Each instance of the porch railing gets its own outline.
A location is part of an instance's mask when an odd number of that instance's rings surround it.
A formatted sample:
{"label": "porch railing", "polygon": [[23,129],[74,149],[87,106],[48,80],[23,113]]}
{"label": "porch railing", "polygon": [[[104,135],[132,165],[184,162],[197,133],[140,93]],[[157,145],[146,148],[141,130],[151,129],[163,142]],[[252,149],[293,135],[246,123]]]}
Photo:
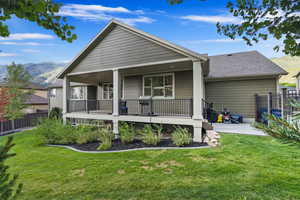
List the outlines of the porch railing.
{"label": "porch railing", "polygon": [[128,99],[124,100],[120,100],[120,114],[123,115],[132,115],[153,116],[173,116],[192,117],[193,111],[193,103],[192,99]]}
{"label": "porch railing", "polygon": [[102,113],[112,113],[112,104],[113,106],[112,100],[68,100],[68,112],[84,112],[91,113],[89,112]]}
{"label": "porch railing", "polygon": [[203,110],[202,112],[203,118],[208,120],[209,121],[213,121],[211,120],[213,109],[213,103],[211,103],[203,99],[202,100],[202,106]]}
{"label": "porch railing", "polygon": [[[193,99],[125,99],[120,101],[119,111],[120,115],[130,115],[151,116],[175,116],[188,117],[192,117],[193,113]],[[68,112],[77,112],[98,113],[112,113],[113,108],[113,104],[112,100],[68,100]]]}

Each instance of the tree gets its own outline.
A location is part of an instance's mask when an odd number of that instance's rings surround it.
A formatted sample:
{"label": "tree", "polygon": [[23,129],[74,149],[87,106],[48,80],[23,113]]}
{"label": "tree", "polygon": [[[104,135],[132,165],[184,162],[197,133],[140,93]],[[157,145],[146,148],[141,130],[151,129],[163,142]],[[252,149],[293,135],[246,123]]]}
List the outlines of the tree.
{"label": "tree", "polygon": [[[241,23],[237,24],[223,24],[217,23],[217,27],[218,33],[223,34],[231,39],[235,39],[240,36],[249,46],[259,42],[261,40],[267,40],[271,36],[278,40],[280,45],[276,45],[273,49],[278,52],[283,45],[282,50],[285,54],[293,56],[300,56],[300,1],[298,0],[236,0],[234,1],[228,1],[227,7],[233,16],[241,19]],[[182,3],[184,0],[167,0],[172,4]]]}
{"label": "tree", "polygon": [[0,199],[3,200],[10,200],[15,199],[22,189],[22,184],[17,184],[17,180],[18,176],[16,175],[15,174],[12,178],[11,176],[8,172],[9,166],[5,165],[5,161],[9,158],[10,158],[16,155],[15,153],[9,153],[9,152],[14,145],[13,142],[13,137],[8,137],[8,138],[4,146],[0,146]]}
{"label": "tree", "polygon": [[12,125],[13,130],[15,128],[14,124],[14,120],[23,117],[24,114],[23,111],[28,105],[25,104],[26,100],[28,97],[32,92],[32,91],[28,89],[23,89],[27,87],[28,87],[30,82],[29,82],[31,78],[30,74],[24,69],[22,65],[16,65],[15,63],[11,63],[13,64],[7,66],[7,79],[6,77],[7,85],[7,91],[8,99],[9,97],[8,103],[5,107],[5,118],[12,120]]}
{"label": "tree", "polygon": [[[281,140],[288,143],[300,143],[300,122],[299,124],[300,118],[300,114],[299,112],[295,114],[294,114],[292,118],[294,119],[292,121],[288,121],[284,119],[277,117],[273,115],[268,115],[267,114],[268,124],[261,123],[257,123],[256,122],[255,127],[262,130],[269,135],[273,137]],[[295,100],[292,100],[291,103],[293,110],[300,110],[300,103]]]}
{"label": "tree", "polygon": [[71,32],[74,30],[74,27],[67,24],[66,18],[58,15],[59,10],[62,4],[55,3],[50,0],[2,0],[0,7],[0,36],[4,37],[8,37],[10,33],[8,27],[5,23],[5,21],[11,19],[13,15],[18,18],[27,20],[33,22],[42,27],[48,30],[52,30],[58,37],[69,42],[71,42],[77,38],[77,36]]}

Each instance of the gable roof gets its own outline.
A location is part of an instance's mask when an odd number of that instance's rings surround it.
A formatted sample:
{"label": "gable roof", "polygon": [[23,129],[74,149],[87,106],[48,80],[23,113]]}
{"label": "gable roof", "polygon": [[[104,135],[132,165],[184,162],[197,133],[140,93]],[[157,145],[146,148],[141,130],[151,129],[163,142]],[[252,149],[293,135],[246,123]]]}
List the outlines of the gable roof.
{"label": "gable roof", "polygon": [[[30,82],[28,85],[29,86],[22,87],[22,89],[26,89],[41,90],[47,90],[47,88],[37,83]],[[0,87],[7,87],[7,82],[3,81],[5,82],[0,82]]]}
{"label": "gable roof", "polygon": [[264,56],[260,53],[256,51],[250,51],[246,52],[243,52],[213,56],[209,56],[210,63],[209,72],[207,79],[214,79],[231,78],[246,77],[269,76],[287,75],[288,73],[279,66]]}
{"label": "gable roof", "polygon": [[123,23],[115,20],[111,20],[104,28],[101,32],[97,34],[85,48],[67,65],[57,77],[59,78],[63,78],[63,76],[74,68],[81,60],[87,56],[91,49],[92,50],[97,44],[97,43],[104,39],[107,34],[117,25],[130,31],[136,34],[141,37],[151,41],[159,45],[176,52],[185,56],[206,61],[208,60],[207,56],[203,55],[180,46],[174,44],[167,41],[154,36],[142,31],[130,26]]}
{"label": "gable roof", "polygon": [[37,96],[39,95],[32,94],[30,95],[26,98],[25,104],[32,105],[44,105],[48,104],[48,99],[43,97]]}

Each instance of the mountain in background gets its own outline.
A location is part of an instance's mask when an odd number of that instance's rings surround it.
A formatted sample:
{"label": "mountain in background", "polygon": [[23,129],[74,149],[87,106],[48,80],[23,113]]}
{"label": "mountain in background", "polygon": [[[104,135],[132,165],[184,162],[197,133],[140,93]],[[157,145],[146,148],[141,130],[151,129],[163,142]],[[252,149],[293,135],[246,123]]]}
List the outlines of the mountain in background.
{"label": "mountain in background", "polygon": [[[56,76],[63,68],[66,64],[66,63],[44,62],[40,63],[30,63],[24,64],[25,69],[31,74],[34,79],[33,81],[45,85],[51,84],[56,78]],[[281,77],[280,82],[282,84],[293,86],[295,85],[295,80],[294,76],[299,72],[300,72],[300,57],[296,57],[284,56],[283,57],[275,58],[271,58],[272,61],[280,66],[289,73],[289,75],[283,76]],[[6,67],[4,66],[0,66],[0,80],[2,80],[6,75]]]}
{"label": "mountain in background", "polygon": [[[41,84],[46,85],[54,81],[56,76],[59,72],[61,71],[66,64],[66,63],[45,62],[44,62],[40,63],[29,63],[23,64],[24,68],[30,73],[33,78],[33,82],[36,82]],[[6,74],[6,66],[0,66],[0,80],[2,80],[5,78]]]}
{"label": "mountain in background", "polygon": [[295,80],[294,76],[299,72],[300,72],[300,57],[282,56],[284,57],[274,58],[270,59],[275,63],[277,64],[289,73],[290,74],[281,77],[280,82],[282,84],[286,84],[290,86],[295,86]]}

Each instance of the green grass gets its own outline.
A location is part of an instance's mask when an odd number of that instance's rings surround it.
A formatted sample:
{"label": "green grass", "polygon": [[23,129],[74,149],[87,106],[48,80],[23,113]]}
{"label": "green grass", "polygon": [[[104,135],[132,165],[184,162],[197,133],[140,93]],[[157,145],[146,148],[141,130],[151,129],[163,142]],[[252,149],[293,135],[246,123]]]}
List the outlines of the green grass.
{"label": "green grass", "polygon": [[[284,145],[269,137],[223,134],[222,139],[222,146],[217,148],[190,150],[167,150],[137,151],[118,153],[94,154],[77,153],[67,149],[55,147],[38,146],[32,130],[15,135],[15,141],[16,145],[13,150],[18,154],[9,160],[11,173],[18,173],[20,176],[19,180],[24,184],[24,189],[19,199],[52,199],[63,200],[67,199],[78,200],[98,199],[96,200],[119,199],[198,199],[235,200],[266,199],[273,200],[300,199],[300,147]],[[0,137],[0,143],[4,143],[4,137]]]}

